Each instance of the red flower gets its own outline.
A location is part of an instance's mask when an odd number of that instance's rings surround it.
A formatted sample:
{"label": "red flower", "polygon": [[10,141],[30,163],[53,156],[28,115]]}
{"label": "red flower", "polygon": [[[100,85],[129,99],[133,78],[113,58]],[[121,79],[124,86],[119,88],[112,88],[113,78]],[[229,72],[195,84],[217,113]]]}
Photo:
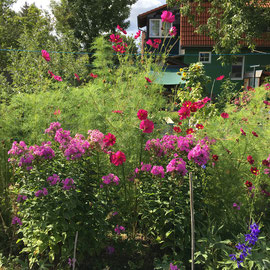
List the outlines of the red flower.
{"label": "red flower", "polygon": [[221,117],[225,119],[229,118],[229,114],[224,112],[222,114],[221,112]]}
{"label": "red flower", "polygon": [[119,35],[111,34],[110,36],[110,40],[108,41],[115,43],[122,43],[123,41],[122,37],[121,39]]}
{"label": "red flower", "polygon": [[121,110],[113,110],[112,112],[114,113],[123,114],[123,111]]}
{"label": "red flower", "polygon": [[246,187],[252,187],[253,186],[252,182],[248,181],[245,182]]}
{"label": "red flower", "polygon": [[196,132],[191,128],[190,128],[186,130],[186,134],[191,134]]}
{"label": "red flower", "polygon": [[197,111],[197,107],[196,104],[192,104],[190,108],[191,113],[192,112],[196,112]]}
{"label": "red flower", "polygon": [[152,81],[147,77],[145,77],[145,78],[148,83],[152,83]]}
{"label": "red flower", "polygon": [[270,162],[267,160],[263,160],[262,163],[262,165],[269,167],[270,166]]}
{"label": "red flower", "polygon": [[218,159],[218,155],[212,155],[212,159],[215,161],[219,160]]}
{"label": "red flower", "polygon": [[259,174],[259,170],[255,167],[251,167],[250,171],[251,171],[252,174],[257,175]]}
{"label": "red flower", "polygon": [[48,62],[51,60],[50,57],[49,53],[45,50],[42,50],[41,53],[42,53],[42,57]]}
{"label": "red flower", "polygon": [[140,129],[142,129],[142,132],[145,133],[152,133],[154,128],[154,123],[151,121],[147,119],[143,120],[142,120],[140,124]]}
{"label": "red flower", "polygon": [[248,157],[247,155],[247,161],[250,162],[248,163],[252,165],[254,162],[253,158],[250,154]]}
{"label": "red flower", "polygon": [[80,79],[77,73],[74,74],[78,82],[79,80],[80,82]]}
{"label": "red flower", "polygon": [[225,76],[223,75],[220,76],[215,79],[218,81],[222,80]]}
{"label": "red flower", "polygon": [[155,43],[154,41],[154,44],[150,38],[146,43],[147,44],[152,47],[156,49],[159,47],[159,43]]}
{"label": "red flower", "polygon": [[181,121],[179,122],[178,123],[179,126],[183,124],[182,123]]}
{"label": "red flower", "polygon": [[252,131],[252,134],[256,137],[258,137],[258,134],[254,131]]}
{"label": "red flower", "polygon": [[196,127],[198,129],[203,129],[205,127],[201,124],[197,124]]}
{"label": "red flower", "polygon": [[125,53],[125,46],[123,46],[118,44],[115,46],[114,44],[112,47],[114,51],[122,53],[122,54]]}
{"label": "red flower", "polygon": [[270,105],[270,102],[266,101],[263,101],[264,104],[269,105]]}
{"label": "red flower", "polygon": [[97,73],[96,75],[92,73],[90,73],[90,76],[93,78],[97,78],[98,77]]}
{"label": "red flower", "polygon": [[179,129],[181,128],[176,126],[173,128],[175,132],[179,133],[183,130]]}
{"label": "red flower", "polygon": [[117,29],[121,31],[122,33],[127,34],[126,30],[125,30],[118,25],[117,24]]}
{"label": "red flower", "polygon": [[59,76],[54,75],[54,79],[58,81],[62,81],[62,78]]}
{"label": "red flower", "polygon": [[140,109],[137,113],[137,118],[138,116],[139,120],[143,120],[147,119],[148,113],[146,110]]}
{"label": "red flower", "polygon": [[246,134],[242,128],[240,128],[241,134],[242,135],[246,136]]}
{"label": "red flower", "polygon": [[179,117],[180,115],[180,120],[186,119],[186,118],[190,116],[190,109],[186,107],[180,107],[182,108],[178,111]]}
{"label": "red flower", "polygon": [[136,39],[140,37],[141,31],[142,30],[139,30],[134,37],[134,39]]}
{"label": "red flower", "polygon": [[116,142],[116,138],[113,134],[109,133],[105,136],[105,137],[103,141],[104,142],[106,146],[113,146],[115,143]]}
{"label": "red flower", "polygon": [[160,39],[154,39],[154,43],[159,44],[161,44],[162,40]]}
{"label": "red flower", "polygon": [[59,110],[55,110],[54,115],[60,115],[61,113],[62,112],[58,109]]}
{"label": "red flower", "polygon": [[48,71],[48,75],[49,74],[51,78],[54,77],[53,71],[52,73],[49,69]]}
{"label": "red flower", "polygon": [[126,157],[124,153],[120,151],[116,151],[118,152],[111,154],[110,159],[111,163],[112,163],[116,166],[122,165],[126,160]]}

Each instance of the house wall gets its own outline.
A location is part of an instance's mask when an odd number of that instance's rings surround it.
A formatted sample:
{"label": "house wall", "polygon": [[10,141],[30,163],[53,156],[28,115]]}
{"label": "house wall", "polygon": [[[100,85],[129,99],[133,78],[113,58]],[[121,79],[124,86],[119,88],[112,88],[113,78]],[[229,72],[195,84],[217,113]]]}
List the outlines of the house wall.
{"label": "house wall", "polygon": [[[218,77],[222,75],[226,78],[230,78],[232,64],[226,64],[222,66],[220,61],[219,61],[217,56],[212,52],[211,63],[205,63],[204,68],[207,75],[211,77],[212,81],[207,87],[209,94],[210,94],[213,81]],[[260,67],[255,70],[265,69],[265,66],[270,65],[270,55],[251,55],[250,51],[246,50],[242,50],[241,55],[244,55],[244,73],[251,71],[254,69],[249,67],[252,65],[256,65],[260,64]],[[186,48],[185,51],[184,62],[187,64],[196,63],[199,59],[199,52],[211,52],[211,48]],[[216,81],[215,86],[213,91],[213,95],[215,96],[220,93],[220,86],[223,81]],[[244,85],[244,80],[232,80],[233,82],[237,82],[239,88]],[[266,52],[270,53],[270,48],[261,48],[260,51]]]}

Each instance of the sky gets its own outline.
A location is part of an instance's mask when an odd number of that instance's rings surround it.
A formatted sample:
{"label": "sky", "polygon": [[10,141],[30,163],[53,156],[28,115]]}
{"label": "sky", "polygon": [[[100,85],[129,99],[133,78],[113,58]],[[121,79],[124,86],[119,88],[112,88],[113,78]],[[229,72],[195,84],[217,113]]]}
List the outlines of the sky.
{"label": "sky", "polygon": [[[133,6],[132,4],[131,12],[130,16],[128,20],[130,20],[130,26],[127,30],[128,34],[134,34],[138,31],[137,22],[137,15],[148,11],[149,10],[153,9],[161,5],[166,4],[166,0],[138,0]],[[17,11],[21,10],[20,9],[24,4],[26,2],[29,4],[35,3],[38,8],[40,8],[48,10],[50,9],[49,4],[50,6],[50,0],[18,0],[16,4],[14,4],[13,9]]]}

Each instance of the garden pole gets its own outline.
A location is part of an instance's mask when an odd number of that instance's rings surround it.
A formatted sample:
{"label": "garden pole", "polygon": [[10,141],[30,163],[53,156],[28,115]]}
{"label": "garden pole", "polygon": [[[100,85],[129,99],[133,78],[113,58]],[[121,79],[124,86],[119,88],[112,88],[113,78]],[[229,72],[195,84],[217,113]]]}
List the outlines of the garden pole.
{"label": "garden pole", "polygon": [[73,265],[72,269],[75,270],[76,256],[76,249],[78,237],[78,231],[76,231],[75,239],[74,248],[73,260],[71,261],[73,261]]}
{"label": "garden pole", "polygon": [[192,174],[190,171],[189,176],[189,180],[190,198],[190,204],[191,222],[191,270],[194,270],[194,261],[195,243],[195,237],[194,233],[195,225],[194,214],[193,197],[193,189],[192,178]]}

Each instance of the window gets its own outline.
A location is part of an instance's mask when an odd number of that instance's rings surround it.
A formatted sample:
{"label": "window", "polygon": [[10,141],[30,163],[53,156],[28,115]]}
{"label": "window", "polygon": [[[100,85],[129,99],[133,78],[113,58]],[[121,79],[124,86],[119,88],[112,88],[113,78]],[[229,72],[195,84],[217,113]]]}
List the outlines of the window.
{"label": "window", "polygon": [[211,63],[211,52],[199,52],[199,62],[204,63]]}
{"label": "window", "polygon": [[243,80],[244,70],[244,56],[240,56],[242,57],[237,57],[236,61],[233,64],[232,62],[231,79],[234,80]]}
{"label": "window", "polygon": [[172,26],[172,23],[170,23],[164,22],[163,24],[161,19],[150,19],[149,22],[149,36],[150,38],[159,37],[163,37],[167,36],[169,31]]}

